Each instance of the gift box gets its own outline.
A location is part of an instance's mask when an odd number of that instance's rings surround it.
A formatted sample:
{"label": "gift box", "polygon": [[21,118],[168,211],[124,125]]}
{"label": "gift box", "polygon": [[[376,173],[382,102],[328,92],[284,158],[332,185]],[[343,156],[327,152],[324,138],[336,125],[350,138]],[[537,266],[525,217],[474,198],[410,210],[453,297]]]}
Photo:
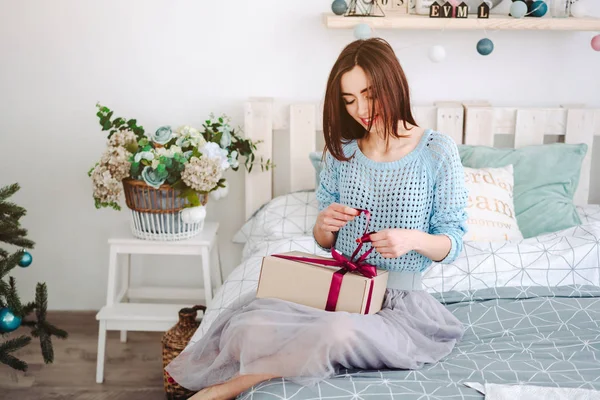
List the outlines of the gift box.
{"label": "gift box", "polygon": [[387,285],[388,271],[377,269],[361,260],[360,262],[352,262],[333,250],[334,258],[327,258],[301,252],[290,252],[264,257],[262,264],[257,293],[257,298],[275,298],[329,311],[344,311],[352,313],[373,314],[381,310]]}

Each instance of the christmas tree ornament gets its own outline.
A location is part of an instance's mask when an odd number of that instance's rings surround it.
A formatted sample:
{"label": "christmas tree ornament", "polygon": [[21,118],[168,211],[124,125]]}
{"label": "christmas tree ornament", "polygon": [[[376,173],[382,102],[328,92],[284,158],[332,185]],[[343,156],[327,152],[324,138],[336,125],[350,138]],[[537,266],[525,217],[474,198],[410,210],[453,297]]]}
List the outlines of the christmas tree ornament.
{"label": "christmas tree ornament", "polygon": [[446,52],[444,47],[440,45],[435,45],[430,48],[429,53],[429,57],[432,62],[434,62],[438,63],[444,61],[446,57]]}
{"label": "christmas tree ornament", "polygon": [[347,5],[345,1],[346,0],[334,0],[332,4],[332,10],[334,14],[339,15],[343,15],[347,10]]}
{"label": "christmas tree ornament", "polygon": [[21,324],[21,317],[16,316],[9,308],[5,307],[0,309],[0,333],[8,333],[13,331],[17,329]]}
{"label": "christmas tree ornament", "polygon": [[477,44],[477,50],[480,55],[486,56],[492,53],[494,46],[493,42],[489,39],[485,38],[480,40]]}
{"label": "christmas tree ornament", "polygon": [[367,39],[371,37],[371,29],[369,25],[365,23],[359,23],[354,29],[354,35],[356,39]]}
{"label": "christmas tree ornament", "polygon": [[22,267],[28,267],[32,262],[32,256],[29,252],[25,251],[21,259],[18,263],[19,266]]}
{"label": "christmas tree ornament", "polygon": [[534,17],[542,17],[547,13],[548,9],[548,7],[545,1],[539,0],[532,3],[530,15]]}
{"label": "christmas tree ornament", "polygon": [[514,1],[511,5],[510,10],[510,14],[515,18],[522,18],[527,14],[528,8],[525,2],[521,1]]}
{"label": "christmas tree ornament", "polygon": [[600,34],[595,36],[594,36],[591,41],[591,46],[595,51],[599,51],[600,53]]}

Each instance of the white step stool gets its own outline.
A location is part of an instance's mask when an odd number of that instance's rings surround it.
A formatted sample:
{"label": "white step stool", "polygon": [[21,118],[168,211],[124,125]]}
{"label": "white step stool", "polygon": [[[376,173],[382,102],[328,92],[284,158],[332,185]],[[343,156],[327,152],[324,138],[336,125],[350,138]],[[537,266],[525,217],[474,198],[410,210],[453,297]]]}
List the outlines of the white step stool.
{"label": "white step stool", "polygon": [[[179,309],[200,304],[208,305],[212,299],[213,287],[213,275],[218,289],[222,284],[222,276],[217,241],[218,223],[205,222],[203,230],[196,236],[190,239],[177,241],[152,241],[135,238],[127,228],[108,240],[110,250],[106,305],[97,313],[96,318],[99,322],[98,348],[96,382],[102,384],[104,377],[104,368],[107,330],[121,330],[121,342],[126,342],[126,331],[152,331],[165,332],[177,323]],[[152,287],[129,288],[129,271],[131,254],[180,255],[201,255],[204,285],[204,289],[187,289]],[[126,303],[121,301],[126,298],[130,300],[165,300],[178,301],[185,300],[193,302],[186,304],[144,303]],[[127,261],[121,271],[121,291],[117,294],[118,272],[117,258],[119,254],[127,254]],[[211,252],[216,252],[216,265],[218,270],[212,273]]]}

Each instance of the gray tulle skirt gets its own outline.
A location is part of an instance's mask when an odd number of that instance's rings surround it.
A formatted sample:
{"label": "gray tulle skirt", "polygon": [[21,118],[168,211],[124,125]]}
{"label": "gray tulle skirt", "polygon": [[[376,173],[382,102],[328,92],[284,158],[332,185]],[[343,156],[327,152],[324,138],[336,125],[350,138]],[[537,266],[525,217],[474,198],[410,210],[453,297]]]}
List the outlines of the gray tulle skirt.
{"label": "gray tulle skirt", "polygon": [[199,341],[190,345],[167,366],[166,370],[174,380],[182,386],[191,390],[199,390],[205,387],[224,382],[237,375],[252,374],[267,374],[285,378],[303,385],[312,385],[335,374],[340,368],[355,369],[418,369],[427,363],[435,363],[450,353],[465,331],[457,318],[427,292],[387,289],[383,309],[376,314],[365,315],[342,312],[329,312],[276,299],[251,299],[232,310],[222,312]]}

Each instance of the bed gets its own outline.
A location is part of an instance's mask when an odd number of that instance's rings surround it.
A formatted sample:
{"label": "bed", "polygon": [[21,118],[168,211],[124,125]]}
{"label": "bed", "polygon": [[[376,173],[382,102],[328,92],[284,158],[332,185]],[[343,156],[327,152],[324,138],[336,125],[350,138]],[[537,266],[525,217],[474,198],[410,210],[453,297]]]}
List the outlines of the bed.
{"label": "bed", "polygon": [[[339,374],[313,388],[299,386],[284,379],[277,379],[260,384],[239,396],[243,399],[443,399],[492,399],[494,389],[515,398],[536,398],[529,394],[514,395],[509,391],[518,388],[553,390],[570,398],[598,398],[600,386],[600,205],[589,203],[593,140],[600,132],[600,110],[577,107],[536,108],[494,107],[485,102],[442,103],[413,108],[418,123],[447,133],[460,145],[496,148],[502,139],[514,137],[509,150],[552,147],[534,145],[549,144],[547,135],[564,144],[585,144],[587,151],[580,156],[575,179],[560,186],[570,200],[564,203],[577,215],[566,226],[515,240],[483,241],[465,241],[463,252],[453,264],[434,264],[423,274],[424,287],[462,321],[466,328],[465,336],[450,355],[440,362],[416,371],[387,370],[375,371],[340,370]],[[244,128],[247,136],[263,141],[262,156],[272,158],[277,167],[274,171],[246,174],[246,221],[232,240],[244,246],[241,262],[218,289],[190,343],[199,340],[220,313],[256,292],[262,258],[267,255],[297,250],[326,256],[315,244],[311,232],[318,210],[315,189],[317,178],[314,151],[322,147],[320,104],[290,104],[267,99],[251,99],[246,103]],[[564,157],[560,155],[554,163],[560,163]],[[575,390],[567,395],[559,391]]]}

